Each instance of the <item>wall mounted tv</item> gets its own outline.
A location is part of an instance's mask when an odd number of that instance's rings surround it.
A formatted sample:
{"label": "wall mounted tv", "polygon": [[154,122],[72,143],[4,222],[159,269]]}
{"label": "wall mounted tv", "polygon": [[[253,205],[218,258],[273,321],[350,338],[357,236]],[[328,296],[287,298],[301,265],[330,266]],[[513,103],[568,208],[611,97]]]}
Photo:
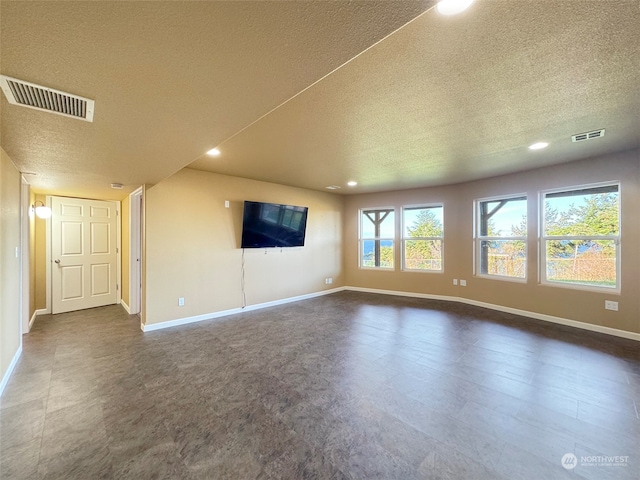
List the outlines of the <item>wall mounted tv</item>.
{"label": "wall mounted tv", "polygon": [[243,226],[241,244],[241,248],[293,247],[304,246],[308,208],[296,206],[248,201],[244,201]]}

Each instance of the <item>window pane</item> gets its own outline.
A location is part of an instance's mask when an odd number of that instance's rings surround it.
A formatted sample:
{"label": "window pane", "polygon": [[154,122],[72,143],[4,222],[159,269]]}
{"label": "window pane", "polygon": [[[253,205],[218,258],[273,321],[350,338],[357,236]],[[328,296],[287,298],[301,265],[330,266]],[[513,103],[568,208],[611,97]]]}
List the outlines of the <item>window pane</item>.
{"label": "window pane", "polygon": [[409,269],[432,270],[442,270],[442,240],[407,240],[405,243],[405,268]]}
{"label": "window pane", "polygon": [[392,240],[384,240],[380,242],[380,266],[387,268],[393,268],[394,264],[394,249]]}
{"label": "window pane", "polygon": [[[361,266],[366,267],[372,267],[393,268],[394,264],[394,250],[393,246],[394,242],[391,240],[363,240],[362,243],[361,262]],[[376,264],[376,247],[379,247],[379,264]]]}
{"label": "window pane", "polygon": [[616,287],[616,246],[614,240],[600,240],[596,241],[582,240],[546,240],[546,276],[549,281],[570,283],[604,287]]}
{"label": "window pane", "polygon": [[619,194],[616,186],[588,189],[571,192],[563,192],[545,195],[545,236],[579,236],[602,235],[617,235],[619,231]]}
{"label": "window pane", "polygon": [[375,241],[373,240],[364,240],[362,243],[363,246],[362,251],[362,256],[361,265],[364,267],[374,267],[375,265],[374,255]]}
{"label": "window pane", "polygon": [[495,275],[520,278],[526,278],[526,246],[524,241],[516,240],[497,240],[493,241],[481,241],[480,250],[481,260],[480,265],[482,274]]}
{"label": "window pane", "polygon": [[403,210],[404,238],[418,237],[439,237],[443,236],[443,207],[407,208]]}
{"label": "window pane", "polygon": [[479,223],[479,236],[503,237],[526,236],[527,204],[526,197],[520,197],[518,198],[480,202]]}
{"label": "window pane", "polygon": [[[394,211],[387,209],[385,210],[367,210],[362,212],[361,221],[361,232],[362,238],[395,238],[395,228]],[[376,223],[379,227],[378,233],[376,231]]]}
{"label": "window pane", "polygon": [[374,238],[375,227],[373,223],[365,214],[363,211],[361,221],[361,232],[362,238]]}

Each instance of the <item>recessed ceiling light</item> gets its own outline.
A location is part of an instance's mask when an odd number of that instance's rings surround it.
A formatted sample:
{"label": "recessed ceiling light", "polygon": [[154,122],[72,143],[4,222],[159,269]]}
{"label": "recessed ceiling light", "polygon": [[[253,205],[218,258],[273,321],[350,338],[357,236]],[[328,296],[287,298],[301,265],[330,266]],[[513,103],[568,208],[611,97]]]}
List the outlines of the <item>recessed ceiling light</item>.
{"label": "recessed ceiling light", "polygon": [[538,142],[529,146],[528,148],[532,150],[537,150],[545,148],[549,145],[547,142]]}
{"label": "recessed ceiling light", "polygon": [[331,190],[335,190],[340,189],[340,186],[336,185],[328,185],[330,186],[326,186],[325,188]]}
{"label": "recessed ceiling light", "polygon": [[357,185],[357,182],[355,181],[350,181],[346,183],[348,184],[347,185],[352,187]]}
{"label": "recessed ceiling light", "polygon": [[207,151],[207,154],[211,156],[219,156],[221,152],[216,148],[210,149],[212,150]]}
{"label": "recessed ceiling light", "polygon": [[437,7],[438,12],[443,15],[454,15],[463,11],[469,7],[473,2],[475,0],[442,0],[438,2]]}

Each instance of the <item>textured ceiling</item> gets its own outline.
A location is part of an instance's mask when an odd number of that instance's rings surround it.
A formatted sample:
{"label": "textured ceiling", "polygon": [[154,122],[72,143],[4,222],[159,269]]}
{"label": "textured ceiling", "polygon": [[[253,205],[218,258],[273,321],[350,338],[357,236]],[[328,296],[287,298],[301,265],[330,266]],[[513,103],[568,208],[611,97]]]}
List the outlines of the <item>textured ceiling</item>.
{"label": "textured ceiling", "polygon": [[[99,198],[117,198],[142,183],[154,184],[197,159],[204,152],[229,137],[424,11],[431,3],[427,1],[365,0],[361,1],[277,2],[116,2],[0,1],[1,47],[0,73],[96,100],[94,124],[7,104],[2,94],[0,143],[21,171],[36,173],[27,177],[36,191]],[[109,188],[110,182],[124,183],[128,187],[120,193]]]}
{"label": "textured ceiling", "polygon": [[[36,191],[99,198],[118,198],[141,183],[154,184],[188,164],[192,168],[320,190],[331,183],[342,186],[340,193],[368,192],[460,182],[639,147],[640,79],[640,5],[636,0],[596,2],[589,0],[543,1],[477,0],[467,12],[446,18],[429,9],[434,1],[284,2],[10,2],[0,2],[1,38],[1,73],[97,100],[95,122],[88,123],[9,105],[2,97],[1,145],[22,171],[37,173],[28,177]],[[577,144],[571,144],[570,135],[605,127],[605,137]],[[541,139],[552,144],[546,150],[531,152],[526,146]],[[217,145],[223,154],[215,159],[202,154]],[[128,186],[122,193],[107,188],[114,181]],[[360,184],[351,190],[344,185],[352,178]]]}

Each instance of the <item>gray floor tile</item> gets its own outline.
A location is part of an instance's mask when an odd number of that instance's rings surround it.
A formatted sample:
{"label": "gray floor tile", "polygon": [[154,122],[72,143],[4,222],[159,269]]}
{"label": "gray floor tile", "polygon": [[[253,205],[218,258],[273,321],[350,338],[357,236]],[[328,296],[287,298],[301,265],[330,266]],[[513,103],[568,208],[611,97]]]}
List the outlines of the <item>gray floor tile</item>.
{"label": "gray floor tile", "polygon": [[[24,341],[22,356],[0,402],[0,477],[23,479],[173,478],[187,479],[303,479],[541,479],[628,479],[637,472],[639,446],[640,363],[634,342],[455,303],[345,292],[330,296],[145,334],[139,330],[139,319],[114,306],[40,317]],[[578,465],[572,470],[563,469],[560,458],[568,452],[587,459],[596,455],[628,455],[628,465],[615,467]]]}

